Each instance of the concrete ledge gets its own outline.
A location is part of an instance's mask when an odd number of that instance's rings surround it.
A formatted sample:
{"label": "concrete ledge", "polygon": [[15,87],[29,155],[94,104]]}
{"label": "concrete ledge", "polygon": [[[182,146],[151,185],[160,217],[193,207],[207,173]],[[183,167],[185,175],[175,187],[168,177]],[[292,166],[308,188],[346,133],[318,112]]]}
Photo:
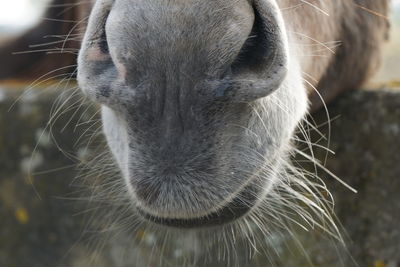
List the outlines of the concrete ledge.
{"label": "concrete ledge", "polygon": [[[348,93],[329,107],[331,118],[335,118],[332,123],[331,149],[337,154],[329,157],[326,166],[345,181],[358,190],[358,194],[353,194],[342,186],[326,177],[336,201],[336,213],[350,237],[349,249],[351,254],[361,266],[372,266],[381,262],[387,264],[374,266],[399,266],[400,262],[400,125],[400,90],[384,89],[380,90],[360,90]],[[322,111],[315,115],[317,121],[322,122],[327,118]],[[323,151],[317,151],[317,158],[323,158]],[[326,132],[327,126],[320,130]]]}

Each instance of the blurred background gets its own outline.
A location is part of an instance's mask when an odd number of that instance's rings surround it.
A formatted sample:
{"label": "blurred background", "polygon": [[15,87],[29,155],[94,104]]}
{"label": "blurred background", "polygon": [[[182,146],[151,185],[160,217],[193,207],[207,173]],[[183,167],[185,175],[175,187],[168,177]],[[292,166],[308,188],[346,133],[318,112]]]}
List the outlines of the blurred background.
{"label": "blurred background", "polygon": [[9,34],[15,34],[19,32],[23,31],[36,24],[43,13],[46,6],[49,2],[48,0],[19,0],[17,1],[2,1],[1,5],[0,18],[0,26],[1,32],[3,36],[7,36]]}
{"label": "blurred background", "polygon": [[380,82],[394,81],[399,80],[400,74],[399,62],[400,56],[400,0],[393,0],[392,13],[391,17],[392,25],[391,37],[390,42],[386,45],[386,49],[384,51],[384,58],[382,67],[380,71],[374,78],[375,81]]}
{"label": "blurred background", "polygon": [[[110,242],[100,245],[87,236],[88,207],[86,201],[81,201],[81,195],[91,196],[83,183],[78,181],[82,174],[81,162],[89,162],[91,156],[103,148],[98,120],[97,108],[80,100],[75,84],[66,76],[60,75],[61,82],[34,82],[34,78],[22,76],[17,78],[0,80],[0,267],[71,266],[77,267],[96,266],[161,266],[158,260],[161,255],[158,246],[160,237],[155,233],[140,231],[131,237],[118,232]],[[337,153],[330,156],[325,166],[360,191],[356,196],[324,174],[320,174],[331,189],[336,201],[336,213],[348,235],[348,247],[341,249],[318,233],[299,233],[298,238],[304,247],[300,248],[291,242],[291,237],[279,236],[273,245],[276,256],[257,254],[251,262],[252,266],[269,266],[268,261],[278,266],[320,266],[324,267],[349,266],[361,266],[384,267],[400,267],[400,47],[400,0],[394,0],[390,19],[392,24],[390,41],[385,45],[382,68],[363,89],[348,93],[329,106],[332,120],[332,134],[329,147]],[[45,15],[45,9],[50,0],[0,0],[0,48],[37,24]],[[185,255],[185,242],[171,245],[164,254],[168,261],[168,266],[179,266]],[[321,112],[312,116],[321,133],[328,134],[326,113]],[[0,56],[0,70],[10,68],[16,58],[8,55]],[[325,158],[325,151],[316,149],[315,154],[320,159]],[[218,262],[210,262],[207,266],[219,266]],[[89,172],[85,177],[96,176]],[[314,140],[321,139],[314,135]],[[15,51],[30,50],[26,48]]]}

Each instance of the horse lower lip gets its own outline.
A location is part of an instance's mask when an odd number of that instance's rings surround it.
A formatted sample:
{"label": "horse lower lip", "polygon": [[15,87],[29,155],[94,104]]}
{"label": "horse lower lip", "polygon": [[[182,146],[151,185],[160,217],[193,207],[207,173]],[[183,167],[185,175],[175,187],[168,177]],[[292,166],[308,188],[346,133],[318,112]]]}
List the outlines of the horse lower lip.
{"label": "horse lower lip", "polygon": [[154,223],[166,226],[178,228],[193,228],[208,227],[220,225],[233,221],[237,219],[245,214],[249,211],[251,207],[247,206],[237,207],[233,210],[229,205],[217,212],[209,214],[209,215],[197,218],[184,219],[170,218],[166,218],[158,217],[149,214],[139,208],[138,209],[139,213],[145,218],[150,221]]}
{"label": "horse lower lip", "polygon": [[217,211],[201,217],[184,219],[185,218],[167,218],[159,217],[150,214],[143,210],[139,207],[137,207],[138,212],[146,219],[154,223],[165,226],[179,228],[192,228],[209,227],[216,226],[228,223],[233,221],[241,217],[250,211],[252,207],[256,204],[257,200],[257,192],[253,192],[256,190],[257,186],[249,185],[242,190],[235,198],[224,207]]}

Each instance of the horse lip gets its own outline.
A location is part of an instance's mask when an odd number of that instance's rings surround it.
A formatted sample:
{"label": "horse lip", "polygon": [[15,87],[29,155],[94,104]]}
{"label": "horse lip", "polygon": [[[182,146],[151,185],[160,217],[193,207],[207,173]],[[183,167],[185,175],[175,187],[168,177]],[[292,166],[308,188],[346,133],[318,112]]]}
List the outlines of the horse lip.
{"label": "horse lip", "polygon": [[217,211],[212,212],[209,214],[201,217],[189,218],[165,218],[150,214],[145,211],[138,206],[137,209],[138,213],[147,220],[153,223],[164,226],[176,228],[194,228],[211,227],[226,224],[232,222],[248,213],[256,204],[258,199],[257,197],[258,185],[251,184],[247,186],[225,206]]}

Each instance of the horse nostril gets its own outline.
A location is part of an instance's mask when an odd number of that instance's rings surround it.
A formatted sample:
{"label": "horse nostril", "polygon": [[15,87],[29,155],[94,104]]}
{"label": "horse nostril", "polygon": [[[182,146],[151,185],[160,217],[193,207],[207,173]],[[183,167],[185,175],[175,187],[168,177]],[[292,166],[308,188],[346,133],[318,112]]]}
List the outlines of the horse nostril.
{"label": "horse nostril", "polygon": [[106,54],[108,55],[109,53],[109,49],[108,45],[107,38],[106,30],[104,29],[103,29],[101,37],[100,36],[99,46],[101,53]]}
{"label": "horse nostril", "polygon": [[262,1],[254,7],[254,20],[252,30],[244,43],[235,59],[221,80],[211,82],[217,84],[214,91],[217,98],[226,98],[233,101],[242,102],[252,101],[267,96],[279,88],[286,76],[288,67],[288,54],[287,41],[282,29],[284,28],[281,19],[271,10],[275,10],[268,1]]}

